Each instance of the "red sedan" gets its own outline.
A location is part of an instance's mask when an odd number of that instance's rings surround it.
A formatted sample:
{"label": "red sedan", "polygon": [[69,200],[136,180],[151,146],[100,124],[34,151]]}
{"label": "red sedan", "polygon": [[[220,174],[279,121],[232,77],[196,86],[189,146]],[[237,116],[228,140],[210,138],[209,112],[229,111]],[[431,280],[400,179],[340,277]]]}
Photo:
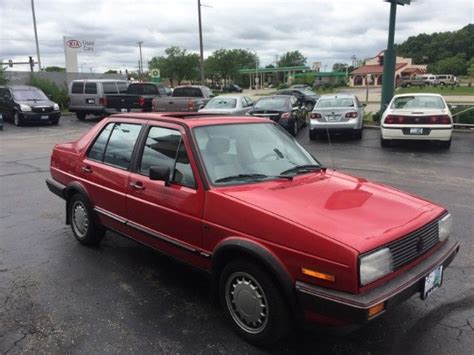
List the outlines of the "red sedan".
{"label": "red sedan", "polygon": [[106,230],[114,231],[199,268],[211,276],[213,294],[217,296],[234,329],[248,341],[257,344],[268,344],[278,341],[288,334],[294,322],[309,321],[332,326],[359,324],[374,319],[416,293],[425,298],[442,284],[444,272],[460,248],[451,236],[451,216],[444,208],[423,199],[380,184],[327,169],[272,120],[257,118],[211,117],[195,113],[129,114],[112,116],[100,122],[75,142],[55,145],[51,159],[51,179],[46,180],[49,189],[66,201],[66,222],[79,242],[89,245],[99,244]]}

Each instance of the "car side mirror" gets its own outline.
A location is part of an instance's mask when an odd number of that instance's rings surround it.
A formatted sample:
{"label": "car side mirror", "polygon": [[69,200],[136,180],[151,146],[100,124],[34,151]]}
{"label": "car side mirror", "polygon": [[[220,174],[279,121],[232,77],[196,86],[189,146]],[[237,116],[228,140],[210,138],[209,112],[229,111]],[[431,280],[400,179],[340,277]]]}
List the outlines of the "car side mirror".
{"label": "car side mirror", "polygon": [[150,180],[157,181],[163,181],[165,182],[165,186],[169,186],[170,184],[170,167],[160,166],[151,166],[149,170],[149,176]]}

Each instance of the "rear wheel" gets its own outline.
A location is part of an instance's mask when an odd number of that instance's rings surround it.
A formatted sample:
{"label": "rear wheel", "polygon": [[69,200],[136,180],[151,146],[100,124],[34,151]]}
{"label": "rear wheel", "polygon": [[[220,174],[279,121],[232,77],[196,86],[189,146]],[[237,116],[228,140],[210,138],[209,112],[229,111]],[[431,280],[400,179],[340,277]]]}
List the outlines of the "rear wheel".
{"label": "rear wheel", "polygon": [[93,217],[93,212],[89,202],[82,194],[74,194],[69,202],[69,213],[71,224],[71,228],[75,237],[81,244],[88,245],[95,245],[99,244],[105,234],[105,230],[100,226],[97,225]]}
{"label": "rear wheel", "polygon": [[380,142],[382,147],[389,147],[390,145],[390,141],[385,139],[382,137],[381,136]]}
{"label": "rear wheel", "polygon": [[58,125],[59,121],[59,119],[55,119],[51,121],[51,124],[54,125]]}
{"label": "rear wheel", "polygon": [[227,317],[236,332],[248,342],[258,345],[268,345],[276,343],[287,335],[291,328],[291,319],[289,309],[282,296],[276,283],[264,269],[250,261],[244,260],[236,260],[230,262],[223,270],[220,277],[219,290],[219,297]]}
{"label": "rear wheel", "polygon": [[315,131],[311,130],[309,132],[309,139],[312,140],[316,140],[317,138],[317,133]]}
{"label": "rear wheel", "polygon": [[451,139],[447,140],[449,141],[441,141],[440,143],[441,147],[445,149],[449,149],[451,145]]}
{"label": "rear wheel", "polygon": [[356,130],[354,134],[354,137],[359,140],[362,139],[362,132],[363,132],[362,128],[357,130]]}
{"label": "rear wheel", "polygon": [[85,120],[86,116],[86,113],[84,112],[76,112],[76,115],[77,119],[81,120],[81,121]]}

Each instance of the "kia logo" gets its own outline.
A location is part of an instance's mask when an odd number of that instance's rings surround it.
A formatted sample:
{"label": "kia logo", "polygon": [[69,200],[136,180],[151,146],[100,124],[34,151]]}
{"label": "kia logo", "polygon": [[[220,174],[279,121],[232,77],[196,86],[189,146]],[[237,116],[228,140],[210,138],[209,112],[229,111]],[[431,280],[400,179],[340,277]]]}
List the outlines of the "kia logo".
{"label": "kia logo", "polygon": [[69,40],[65,43],[71,48],[80,48],[82,45],[80,41],[72,39],[73,40]]}

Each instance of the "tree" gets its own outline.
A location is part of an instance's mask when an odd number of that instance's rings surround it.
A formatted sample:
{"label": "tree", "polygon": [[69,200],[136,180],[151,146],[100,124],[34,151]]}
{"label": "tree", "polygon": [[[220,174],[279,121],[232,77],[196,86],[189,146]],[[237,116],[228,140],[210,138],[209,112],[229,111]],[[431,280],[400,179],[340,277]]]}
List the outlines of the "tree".
{"label": "tree", "polygon": [[468,75],[472,77],[474,77],[474,58],[471,58],[471,59],[468,64],[469,65],[467,71]]}
{"label": "tree", "polygon": [[199,74],[199,56],[194,53],[187,53],[186,49],[175,46],[165,49],[165,56],[156,56],[151,59],[148,64],[150,69],[159,68],[162,76],[170,80],[172,86],[175,80],[179,86],[183,80],[195,80]]}
{"label": "tree", "polygon": [[109,69],[108,71],[104,72],[104,74],[116,74],[119,72],[116,70]]}
{"label": "tree", "polygon": [[47,72],[65,72],[66,70],[65,68],[56,66],[49,66],[51,67],[46,67],[44,70]]}
{"label": "tree", "polygon": [[468,64],[464,53],[459,53],[457,55],[440,60],[432,64],[428,65],[428,71],[434,74],[444,74],[463,75],[467,74]]}
{"label": "tree", "polygon": [[302,55],[298,50],[290,52],[287,52],[279,59],[278,64],[277,62],[278,66],[279,67],[304,66],[306,64],[307,58]]}
{"label": "tree", "polygon": [[246,68],[253,68],[259,61],[257,56],[253,53],[247,50],[239,49],[233,49],[229,50],[225,49],[220,49],[213,52],[205,61],[205,71],[207,75],[214,79],[215,77],[224,79],[225,84],[229,78],[235,80],[238,74],[238,70]]}

